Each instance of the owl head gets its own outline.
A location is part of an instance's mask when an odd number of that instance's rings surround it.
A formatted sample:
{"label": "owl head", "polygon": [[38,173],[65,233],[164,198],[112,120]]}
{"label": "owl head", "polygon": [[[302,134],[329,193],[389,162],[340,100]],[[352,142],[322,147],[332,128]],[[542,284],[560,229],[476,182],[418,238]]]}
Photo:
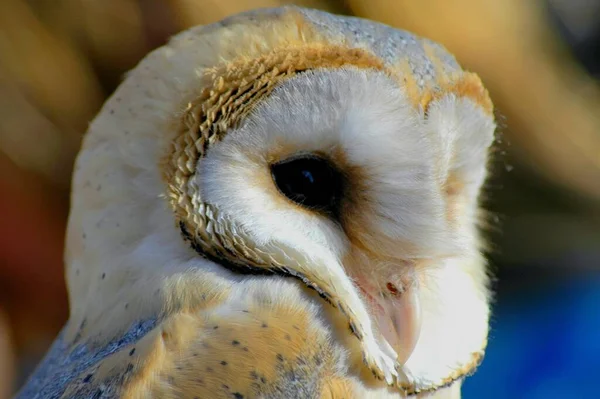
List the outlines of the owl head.
{"label": "owl head", "polygon": [[452,56],[435,43],[377,23],[295,7],[287,7],[243,13],[212,25],[190,29],[172,39],[169,44],[149,54],[126,78],[92,123],[76,163],[66,255],[71,314],[65,339],[111,340],[136,320],[163,316],[209,302],[222,305],[235,290],[271,291],[272,300],[290,303],[313,301],[311,313],[334,341],[342,342],[349,367],[359,376],[366,369],[385,382],[410,393],[437,389],[463,377],[478,365],[486,345],[489,311],[487,278],[478,230],[479,198],[495,126],[491,101],[477,76],[462,70]]}

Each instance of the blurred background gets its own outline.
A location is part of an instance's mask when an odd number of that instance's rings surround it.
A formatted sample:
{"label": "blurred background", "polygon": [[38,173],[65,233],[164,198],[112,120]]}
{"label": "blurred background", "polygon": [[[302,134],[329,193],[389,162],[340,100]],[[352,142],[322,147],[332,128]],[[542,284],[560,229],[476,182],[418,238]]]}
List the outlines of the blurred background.
{"label": "blurred background", "polygon": [[128,71],[150,50],[165,43],[172,34],[193,25],[209,23],[243,10],[291,3],[378,20],[443,43],[466,68],[479,73],[495,103],[500,126],[494,151],[493,175],[486,188],[485,206],[489,211],[485,228],[491,242],[489,255],[496,293],[489,348],[482,366],[464,385],[464,398],[564,398],[597,397],[600,357],[600,83],[600,0],[426,0],[307,0],[303,1],[243,0],[0,0],[0,399],[8,398],[23,383],[68,317],[68,311],[62,264],[63,238],[68,213],[70,181],[73,161],[88,123]]}

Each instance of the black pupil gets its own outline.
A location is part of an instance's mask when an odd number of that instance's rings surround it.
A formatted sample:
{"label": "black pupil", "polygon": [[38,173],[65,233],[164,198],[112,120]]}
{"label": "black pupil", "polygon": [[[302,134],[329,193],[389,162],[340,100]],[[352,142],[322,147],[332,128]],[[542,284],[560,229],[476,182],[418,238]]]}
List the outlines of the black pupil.
{"label": "black pupil", "polygon": [[340,198],[341,192],[341,177],[339,173],[328,160],[314,156],[306,156],[283,161],[276,164],[272,165],[272,173],[275,183],[279,189],[286,197],[295,202],[306,207],[334,213]]}

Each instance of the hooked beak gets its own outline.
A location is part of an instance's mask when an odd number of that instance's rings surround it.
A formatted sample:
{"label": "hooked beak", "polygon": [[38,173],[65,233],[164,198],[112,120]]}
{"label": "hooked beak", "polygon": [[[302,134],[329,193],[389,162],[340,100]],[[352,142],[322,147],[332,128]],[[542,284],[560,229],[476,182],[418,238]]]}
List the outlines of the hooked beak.
{"label": "hooked beak", "polygon": [[353,278],[359,289],[368,308],[372,319],[381,336],[395,351],[398,356],[397,363],[404,365],[412,353],[418,341],[421,328],[421,311],[418,286],[416,278],[407,279],[401,285],[393,282],[385,282],[383,286],[373,283],[366,274],[360,274]]}

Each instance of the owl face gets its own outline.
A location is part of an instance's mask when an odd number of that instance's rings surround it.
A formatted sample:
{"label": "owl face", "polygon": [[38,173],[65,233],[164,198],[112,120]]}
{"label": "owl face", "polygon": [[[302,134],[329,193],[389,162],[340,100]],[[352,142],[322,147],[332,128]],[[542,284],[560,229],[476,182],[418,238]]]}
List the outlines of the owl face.
{"label": "owl face", "polygon": [[443,190],[446,171],[437,169],[438,142],[425,115],[411,105],[404,90],[385,73],[346,68],[336,70],[320,70],[303,73],[279,86],[241,124],[210,150],[200,164],[195,179],[203,199],[213,205],[244,231],[245,239],[260,249],[275,244],[283,253],[302,254],[299,262],[334,278],[350,280],[367,308],[378,334],[406,361],[414,348],[420,327],[419,277],[438,267],[441,261],[460,252],[460,245],[465,233],[457,230],[453,234],[447,220],[449,212]]}
{"label": "owl face", "polygon": [[238,233],[249,246],[271,252],[273,247],[293,262],[283,264],[304,276],[319,275],[315,280],[332,280],[337,282],[316,287],[323,290],[340,291],[354,312],[365,312],[359,320],[365,330],[372,333],[381,351],[405,366],[419,341],[423,319],[453,317],[456,311],[448,312],[446,304],[470,300],[461,291],[468,286],[474,289],[480,306],[485,303],[485,276],[479,268],[478,239],[475,228],[478,188],[483,181],[487,148],[490,144],[494,127],[484,110],[472,100],[451,93],[431,104],[426,111],[412,105],[405,89],[384,72],[347,67],[334,70],[323,69],[305,72],[281,84],[217,144],[212,147],[198,165],[194,180],[204,201],[215,206],[230,223],[239,227]]}
{"label": "owl face", "polygon": [[[433,390],[462,378],[479,364],[486,344],[489,312],[486,273],[478,236],[479,197],[495,126],[489,97],[476,76],[463,71],[441,47],[403,32],[373,23],[293,7],[250,13],[180,34],[167,46],[149,55],[127,78],[92,123],[76,165],[66,251],[67,274],[72,310],[64,340],[106,345],[134,322],[150,319],[165,320],[179,313],[201,308],[202,320],[218,315],[243,314],[255,297],[264,313],[272,306],[290,306],[295,312],[276,313],[279,321],[305,311],[310,330],[318,331],[319,347],[339,343],[335,359],[335,372],[374,386],[387,383],[410,393]],[[255,340],[270,349],[272,341],[261,333]],[[247,325],[236,319],[228,319],[232,328]],[[194,340],[191,327],[180,341]]]}

